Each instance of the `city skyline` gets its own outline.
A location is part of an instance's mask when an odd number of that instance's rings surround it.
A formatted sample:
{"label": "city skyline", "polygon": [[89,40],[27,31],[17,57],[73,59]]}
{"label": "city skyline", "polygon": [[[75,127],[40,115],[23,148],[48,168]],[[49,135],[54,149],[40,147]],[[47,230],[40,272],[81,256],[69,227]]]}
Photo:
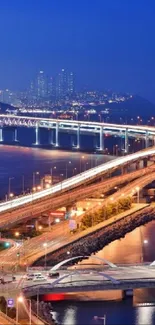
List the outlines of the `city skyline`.
{"label": "city skyline", "polygon": [[139,1],[132,1],[125,3],[121,0],[98,1],[97,3],[85,1],[74,1],[74,5],[71,0],[64,1],[60,0],[53,2],[47,0],[34,2],[29,0],[25,3],[19,0],[7,1],[1,0],[0,25],[2,32],[1,37],[0,68],[0,89],[7,88],[14,90],[26,88],[32,77],[40,70],[48,71],[49,75],[54,76],[61,67],[74,72],[77,78],[77,87],[80,88],[86,85],[90,88],[100,89],[109,88],[119,92],[128,92],[138,94],[155,101],[154,91],[155,85],[155,79],[154,72],[155,66],[154,62],[155,48],[153,41],[154,19],[155,6],[154,2],[150,0],[149,4],[142,0],[139,7]]}

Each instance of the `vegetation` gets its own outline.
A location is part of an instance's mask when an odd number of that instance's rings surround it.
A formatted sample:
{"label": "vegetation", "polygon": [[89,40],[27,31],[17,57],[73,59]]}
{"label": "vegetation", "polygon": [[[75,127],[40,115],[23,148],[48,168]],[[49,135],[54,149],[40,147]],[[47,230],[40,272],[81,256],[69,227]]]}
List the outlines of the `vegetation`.
{"label": "vegetation", "polygon": [[15,307],[11,308],[7,308],[7,304],[6,300],[4,296],[0,296],[0,310],[4,313],[8,312],[7,313],[7,315],[11,318],[15,318],[16,315],[16,311]]}
{"label": "vegetation", "polygon": [[84,230],[90,227],[98,224],[108,219],[113,216],[114,216],[131,208],[132,202],[131,198],[129,197],[125,197],[127,198],[122,198],[120,199],[116,202],[110,203],[105,206],[104,206],[95,212],[86,213],[82,219],[81,224],[81,229]]}

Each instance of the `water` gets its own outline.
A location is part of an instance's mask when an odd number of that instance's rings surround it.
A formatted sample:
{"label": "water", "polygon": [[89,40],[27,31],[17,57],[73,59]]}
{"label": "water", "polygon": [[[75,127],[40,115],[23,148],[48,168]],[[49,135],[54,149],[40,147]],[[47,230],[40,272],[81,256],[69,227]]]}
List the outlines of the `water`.
{"label": "water", "polygon": [[51,167],[53,170],[53,177],[61,177],[63,180],[66,176],[67,171],[67,176],[71,176],[79,172],[79,170],[83,171],[91,167],[95,166],[104,162],[112,158],[106,156],[94,154],[90,154],[75,152],[56,150],[52,149],[48,150],[37,148],[30,148],[26,147],[12,146],[0,145],[0,198],[3,199],[8,192],[9,178],[11,178],[10,182],[11,190],[15,195],[21,193],[23,185],[23,180],[22,176],[24,175],[24,187],[25,191],[31,190],[33,185],[33,172],[39,171],[39,175],[35,175],[35,182],[37,185],[41,183],[41,178],[46,174],[50,174]]}
{"label": "water", "polygon": [[53,314],[58,324],[69,325],[97,325],[104,324],[103,320],[94,320],[94,316],[102,317],[106,314],[106,325],[155,325],[155,306],[151,306],[147,307],[144,306],[140,307],[133,307],[131,300],[127,300],[122,302],[102,302],[104,301],[96,302],[88,302],[66,303],[66,302],[54,304],[55,311]]}
{"label": "water", "polygon": [[[53,314],[59,324],[68,325],[80,325],[103,324],[103,320],[96,321],[92,318],[96,315],[103,317],[105,313],[107,318],[106,325],[155,325],[155,306],[137,306],[137,303],[151,302],[155,303],[155,290],[149,289],[144,290],[136,290],[134,293],[134,299],[131,298],[123,301],[84,301],[60,302],[54,303],[53,307],[55,312]],[[154,234],[155,230],[155,220],[146,225],[136,229],[121,239],[113,242],[97,253],[96,256],[107,259],[114,263],[140,263],[142,255],[144,261],[151,262],[155,260],[155,238]],[[91,257],[87,260],[83,260],[80,264],[92,263],[96,262]],[[93,300],[98,299],[98,293],[93,293]],[[148,239],[148,244],[144,244],[144,239]]]}

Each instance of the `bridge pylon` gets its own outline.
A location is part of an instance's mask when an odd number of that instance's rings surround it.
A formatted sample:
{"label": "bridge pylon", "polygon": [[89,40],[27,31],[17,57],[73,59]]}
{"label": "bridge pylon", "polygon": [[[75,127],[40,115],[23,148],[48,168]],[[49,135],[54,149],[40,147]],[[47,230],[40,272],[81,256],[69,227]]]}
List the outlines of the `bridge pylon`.
{"label": "bridge pylon", "polygon": [[35,145],[39,145],[39,128],[37,123],[35,129],[35,135],[36,137],[35,141]]}
{"label": "bridge pylon", "polygon": [[3,128],[0,128],[0,142],[3,142]]}

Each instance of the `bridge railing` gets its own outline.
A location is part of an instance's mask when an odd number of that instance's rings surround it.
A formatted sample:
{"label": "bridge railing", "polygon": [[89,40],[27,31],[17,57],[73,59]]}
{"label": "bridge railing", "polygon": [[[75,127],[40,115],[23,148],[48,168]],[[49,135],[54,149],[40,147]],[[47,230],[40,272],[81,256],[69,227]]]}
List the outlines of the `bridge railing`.
{"label": "bridge railing", "polygon": [[8,321],[8,325],[12,325],[10,324],[15,325],[21,325],[17,322],[15,322],[17,321],[11,318],[1,311],[0,312],[0,316],[7,321]]}

